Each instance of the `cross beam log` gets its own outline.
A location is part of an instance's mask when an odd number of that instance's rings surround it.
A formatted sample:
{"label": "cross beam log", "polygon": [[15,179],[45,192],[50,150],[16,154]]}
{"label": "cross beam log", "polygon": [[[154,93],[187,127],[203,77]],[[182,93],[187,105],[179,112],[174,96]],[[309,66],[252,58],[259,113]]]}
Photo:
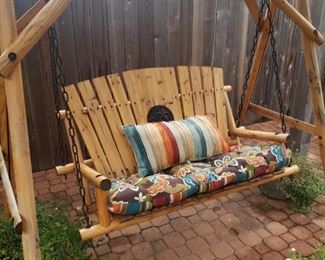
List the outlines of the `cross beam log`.
{"label": "cross beam log", "polygon": [[[319,133],[318,132],[315,126],[309,123],[305,122],[302,121],[289,116],[284,116],[286,124],[290,126],[291,127],[296,128],[307,133],[309,133],[313,135],[317,135]],[[254,104],[255,103],[250,103],[249,110],[253,112],[263,116],[269,119],[280,121],[281,121],[281,119],[279,115],[279,113],[264,107]]]}
{"label": "cross beam log", "polygon": [[[22,73],[20,63],[17,63],[9,77],[4,80],[4,84],[7,102],[8,118],[12,159],[13,169],[13,177],[15,182],[17,193],[17,201],[21,216],[23,220],[22,231],[23,254],[25,259],[40,259],[40,254],[38,228],[36,214],[35,196],[34,192],[32,172],[27,123],[25,105]],[[1,47],[6,48],[16,39],[17,35],[15,13],[13,0],[0,0],[0,43]]]}
{"label": "cross beam log", "polygon": [[51,0],[44,6],[25,28],[11,44],[5,49],[0,57],[0,76],[4,78],[8,77],[15,67],[27,54],[42,37],[49,28],[58,18],[67,7],[70,4],[71,0]]}
{"label": "cross beam log", "polygon": [[[324,37],[311,23],[311,19],[307,19],[300,13],[286,0],[272,0],[272,2],[288,16],[303,32],[303,33],[319,45],[321,45],[325,42],[325,38]],[[298,0],[297,3],[300,1],[301,0]]]}
{"label": "cross beam log", "polygon": [[[316,126],[318,132],[320,148],[320,155],[322,160],[323,170],[325,174],[325,108],[321,82],[320,73],[317,57],[316,47],[314,41],[311,40],[307,33],[302,33],[302,40],[304,52],[304,55],[307,73],[310,92],[313,106],[314,123]],[[297,3],[297,7],[299,11],[307,20],[311,20],[309,5],[307,0],[300,0],[295,3]]]}

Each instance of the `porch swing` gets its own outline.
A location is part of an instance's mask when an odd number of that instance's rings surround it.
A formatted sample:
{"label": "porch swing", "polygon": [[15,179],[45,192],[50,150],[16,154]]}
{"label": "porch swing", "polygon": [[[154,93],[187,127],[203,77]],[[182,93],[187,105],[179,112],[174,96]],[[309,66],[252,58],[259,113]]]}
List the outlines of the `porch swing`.
{"label": "porch swing", "polygon": [[[130,225],[136,224],[205,201],[283,178],[299,171],[297,166],[284,167],[285,161],[275,172],[254,178],[250,174],[245,182],[233,182],[233,174],[224,175],[223,184],[230,179],[227,186],[217,182],[212,185],[197,182],[205,178],[188,178],[185,187],[192,183],[197,188],[170,197],[170,202],[180,202],[162,206],[161,199],[154,202],[162,207],[152,207],[152,200],[140,207],[143,212],[126,216],[110,213],[107,208],[108,196],[119,180],[126,179],[124,187],[135,187],[129,185],[140,180],[136,177],[137,167],[132,151],[121,130],[121,126],[129,130],[151,126],[146,121],[173,121],[154,124],[169,128],[180,124],[189,131],[196,129],[196,136],[202,136],[202,130],[211,137],[205,144],[205,156],[208,148],[216,154],[223,152],[213,162],[219,166],[227,149],[227,144],[239,144],[239,137],[254,138],[285,144],[288,134],[273,133],[248,130],[239,126],[239,122],[244,122],[248,110],[274,120],[281,120],[284,133],[286,129],[285,123],[290,126],[319,137],[320,156],[325,170],[325,110],[315,44],[322,45],[325,41],[324,36],[312,25],[308,1],[297,1],[297,9],[285,0],[262,0],[261,6],[267,5],[267,15],[258,6],[256,1],[244,0],[257,26],[256,34],[260,31],[259,39],[255,34],[253,45],[253,50],[249,64],[242,97],[236,126],[227,94],[232,88],[223,84],[222,69],[218,68],[191,66],[140,69],[100,77],[84,81],[65,87],[55,30],[50,29],[54,84],[57,92],[62,85],[64,104],[63,110],[57,107],[57,116],[63,121],[68,133],[74,163],[56,167],[58,174],[66,174],[76,172],[82,198],[87,227],[80,230],[82,239],[90,239]],[[0,4],[0,43],[1,47],[0,66],[0,87],[5,89],[6,106],[4,112],[8,111],[8,125],[0,125],[1,129],[10,130],[10,145],[12,157],[13,176],[15,180],[19,213],[23,216],[22,227],[22,240],[25,259],[40,259],[40,255],[31,163],[22,76],[20,63],[29,52],[69,5],[72,0],[51,0],[47,2],[40,0],[16,22],[14,4],[12,0],[2,0]],[[301,30],[305,62],[313,108],[314,124],[307,123],[284,115],[281,103],[281,94],[279,86],[279,77],[275,66],[277,89],[280,107],[280,117],[273,111],[252,103],[251,99],[270,33],[274,62],[276,56],[272,22],[276,9],[282,10]],[[100,223],[91,226],[87,213],[87,207],[90,203],[88,188],[88,182],[95,186],[97,211]],[[91,159],[84,160],[76,132],[77,128],[89,152]],[[208,162],[199,164],[191,163],[186,166],[190,169],[204,167],[208,172],[212,168],[206,166]],[[145,202],[143,194],[139,193],[133,199],[137,202]],[[193,122],[200,122],[201,133],[193,126]],[[268,151],[259,151],[266,157],[270,159]],[[146,179],[154,179],[161,175],[153,175]],[[178,167],[173,172],[184,173]],[[243,180],[248,174],[238,174]],[[205,192],[211,187],[216,188],[211,192]],[[217,146],[218,152],[213,150]],[[280,145],[277,150],[282,150]],[[8,154],[8,149],[3,153]]]}
{"label": "porch swing", "polygon": [[[149,158],[156,160],[160,151],[154,151],[154,146],[165,146],[167,155],[175,156],[175,151],[166,147],[165,135],[169,135],[170,130],[180,124],[189,124],[189,120],[198,124],[202,123],[200,131],[208,131],[203,127],[210,124],[213,128],[217,126],[219,135],[211,137],[222,139],[220,143],[212,141],[215,146],[224,142],[239,145],[239,137],[254,138],[284,144],[289,136],[286,132],[273,30],[272,15],[269,1],[261,1],[257,24],[238,114],[235,121],[227,94],[231,90],[231,86],[224,86],[222,69],[200,66],[184,66],[160,68],[149,68],[125,71],[120,74],[107,75],[80,82],[69,86],[65,86],[55,28],[53,25],[49,32],[52,66],[56,99],[60,145],[62,151],[62,129],[60,121],[64,120],[66,130],[70,137],[71,152],[74,165],[56,167],[58,174],[65,174],[75,170],[82,197],[82,209],[87,227],[80,230],[81,237],[85,240],[178,210],[208,200],[253,187],[289,176],[300,171],[297,165],[290,166],[283,147],[276,145],[267,150],[255,147],[245,147],[234,153],[225,148],[218,151],[220,155],[204,163],[187,163],[171,168],[168,176],[160,171],[175,165],[175,162],[161,166],[159,161],[155,162],[157,167],[153,170],[152,162],[143,167],[144,161]],[[270,24],[269,34],[271,39],[273,61],[283,134],[250,130],[240,127],[241,114],[246,93],[259,33],[261,29],[265,5],[267,9],[265,21]],[[91,227],[86,207],[90,202],[87,181],[95,186],[97,210],[100,223]],[[90,155],[90,160],[84,159],[76,132],[77,127]],[[64,109],[60,111],[59,89],[62,85]],[[244,157],[248,154],[249,160],[262,160],[261,164],[248,163]],[[163,182],[171,184],[164,189],[155,190]],[[183,163],[190,159],[201,159],[208,156],[204,156],[180,160],[176,163]],[[176,131],[172,138],[168,137],[168,142],[182,134]],[[241,164],[235,169],[229,170],[236,163]],[[212,140],[209,136],[204,136],[203,141]],[[162,137],[163,141],[149,140]],[[199,191],[193,191],[196,184]],[[226,158],[231,158],[229,162],[224,162]],[[161,127],[170,129],[164,132]],[[209,115],[209,119],[201,115]],[[160,128],[158,136],[156,128]]]}

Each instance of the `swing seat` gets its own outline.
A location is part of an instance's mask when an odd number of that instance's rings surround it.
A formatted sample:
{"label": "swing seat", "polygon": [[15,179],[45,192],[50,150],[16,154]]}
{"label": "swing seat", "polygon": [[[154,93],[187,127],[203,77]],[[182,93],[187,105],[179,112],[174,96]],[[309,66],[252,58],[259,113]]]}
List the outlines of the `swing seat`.
{"label": "swing seat", "polygon": [[255,146],[234,147],[232,152],[226,153],[207,159],[202,162],[189,162],[175,166],[170,169],[163,172],[143,177],[141,177],[135,174],[123,180],[114,180],[109,191],[109,211],[115,214],[131,215],[150,210],[159,207],[177,203],[195,195],[216,191],[230,185],[236,184],[278,171],[290,164],[290,157],[287,150],[277,145],[274,145],[265,147]]}
{"label": "swing seat", "polygon": [[[175,211],[185,207],[234,192],[257,186],[298,172],[299,168],[295,165],[289,167],[287,154],[280,145],[286,141],[288,134],[248,130],[243,127],[236,128],[227,93],[232,90],[230,86],[224,86],[222,69],[218,68],[191,66],[178,66],[180,67],[152,68],[127,71],[122,73],[104,76],[80,82],[66,87],[69,97],[68,104],[75,123],[90,155],[94,169],[88,166],[89,160],[81,163],[81,171],[86,180],[96,186],[96,201],[99,223],[91,227],[80,230],[82,239],[88,239]],[[271,141],[278,144],[266,149],[252,147],[250,151],[260,151],[251,156],[244,148],[227,153],[222,153],[199,163],[185,163],[169,168],[168,172],[139,177],[137,161],[121,126],[145,124],[149,121],[179,120],[202,115],[207,115],[215,122],[221,136],[228,144],[237,145],[240,137]],[[159,185],[154,185],[158,183],[167,182],[172,184],[163,191],[160,198],[155,190]],[[126,199],[119,191],[129,188],[133,193],[131,199]],[[253,158],[263,160],[258,167],[254,166]],[[277,158],[275,151],[281,151],[281,159]],[[120,215],[132,215],[125,217]],[[232,164],[237,163],[236,167]]]}

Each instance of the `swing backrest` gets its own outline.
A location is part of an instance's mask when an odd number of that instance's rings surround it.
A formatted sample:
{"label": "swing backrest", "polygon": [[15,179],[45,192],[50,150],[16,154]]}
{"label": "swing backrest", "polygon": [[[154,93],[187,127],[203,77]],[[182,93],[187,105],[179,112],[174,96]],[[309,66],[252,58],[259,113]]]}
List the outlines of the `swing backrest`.
{"label": "swing backrest", "polygon": [[111,178],[121,177],[136,173],[136,163],[132,151],[123,134],[121,126],[128,124],[138,124],[147,122],[147,116],[149,111],[153,106],[162,105],[170,109],[173,114],[175,120],[195,115],[207,114],[215,118],[219,128],[224,137],[228,138],[226,110],[226,101],[227,95],[224,94],[223,71],[219,68],[191,66],[181,66],[177,67],[153,68],[125,71],[120,75],[114,74],[91,79],[66,87],[69,97],[69,106],[76,124],[95,166],[96,170]]}

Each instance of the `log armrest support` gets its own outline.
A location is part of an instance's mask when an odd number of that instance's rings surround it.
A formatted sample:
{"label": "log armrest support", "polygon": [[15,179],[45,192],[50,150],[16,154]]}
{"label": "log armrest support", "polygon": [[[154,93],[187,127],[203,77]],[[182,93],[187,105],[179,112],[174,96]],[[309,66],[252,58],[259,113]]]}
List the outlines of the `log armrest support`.
{"label": "log armrest support", "polygon": [[84,177],[98,188],[103,191],[107,191],[110,189],[111,185],[111,181],[105,176],[96,171],[90,167],[83,163],[80,164],[81,170],[81,172]]}
{"label": "log armrest support", "polygon": [[267,132],[254,130],[250,130],[243,127],[239,127],[239,128],[230,129],[229,132],[232,135],[238,137],[249,138],[262,140],[278,142],[279,143],[286,143],[289,136],[289,134],[279,133],[271,132]]}

